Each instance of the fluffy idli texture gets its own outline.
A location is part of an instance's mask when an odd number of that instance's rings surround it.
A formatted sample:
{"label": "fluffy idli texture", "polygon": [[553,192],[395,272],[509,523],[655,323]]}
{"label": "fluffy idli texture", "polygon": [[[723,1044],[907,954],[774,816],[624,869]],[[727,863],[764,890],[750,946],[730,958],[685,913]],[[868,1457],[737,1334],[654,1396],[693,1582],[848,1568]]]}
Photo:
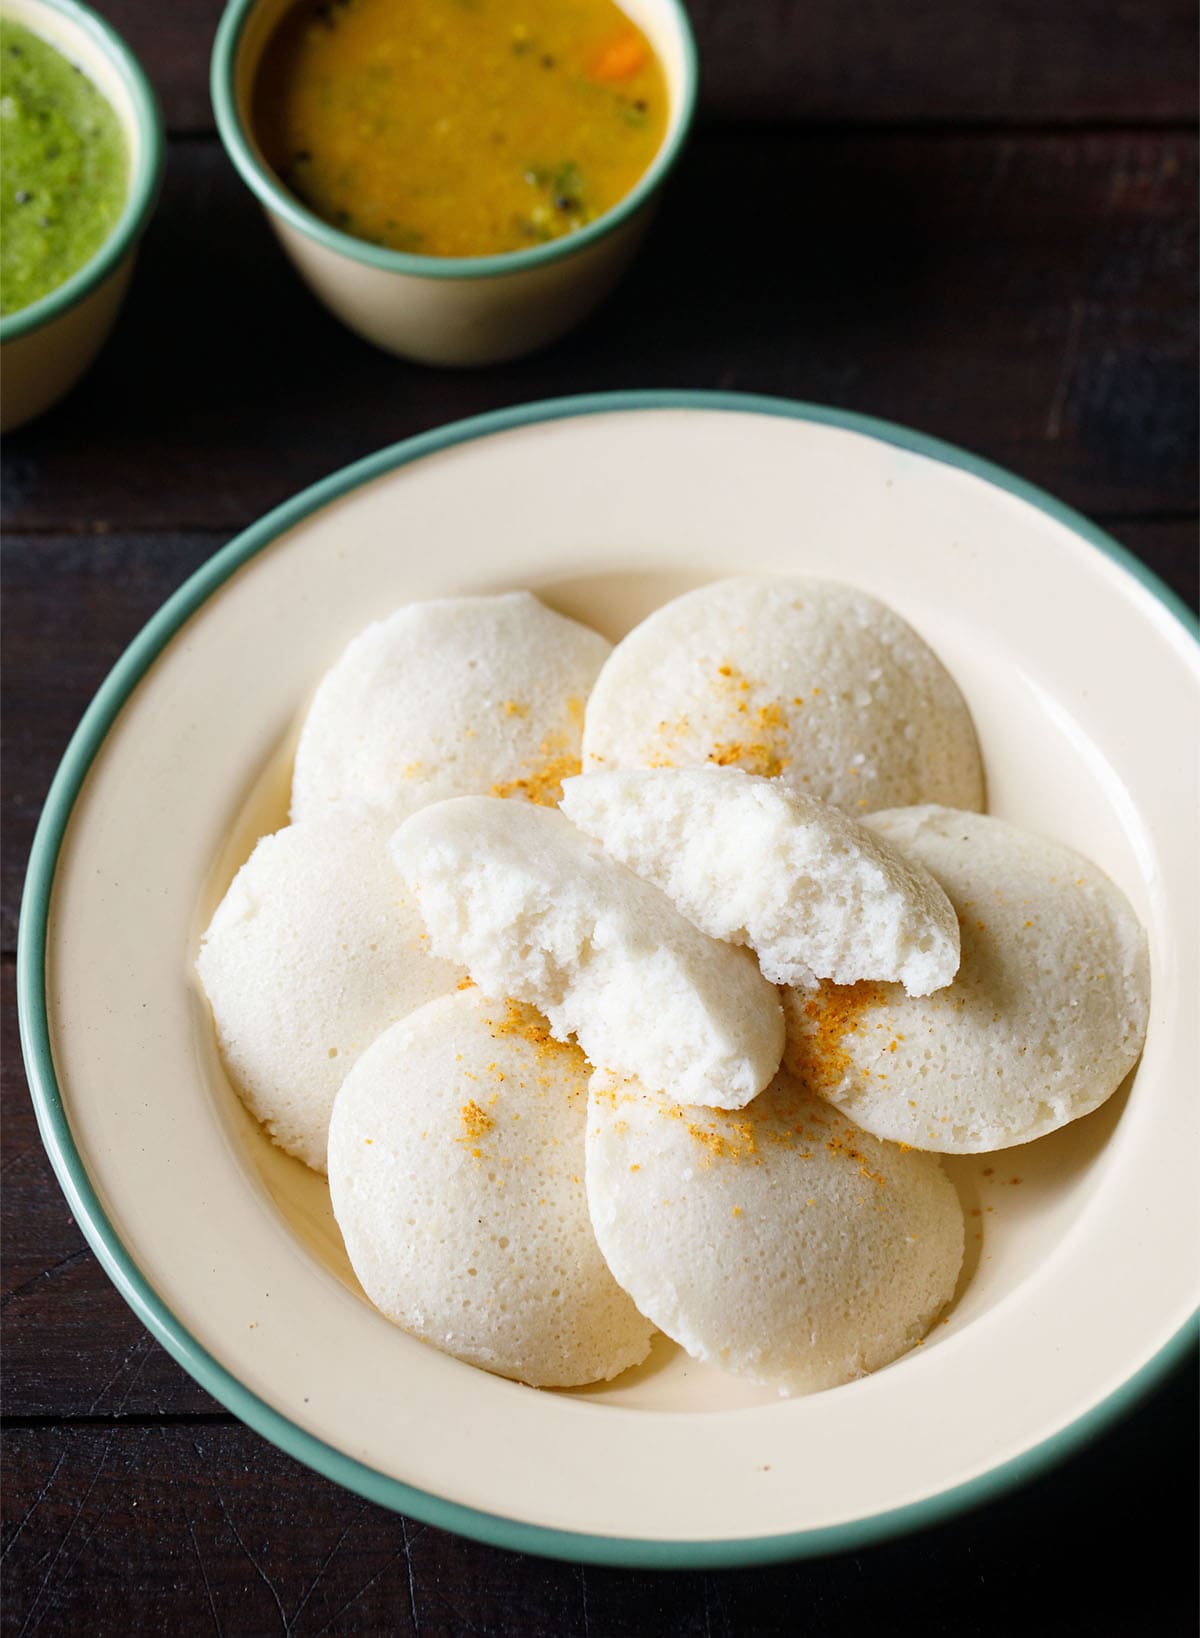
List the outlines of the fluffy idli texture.
{"label": "fluffy idli texture", "polygon": [[432,956],[416,907],[407,899],[387,852],[386,835],[367,823],[342,817],[296,824],[261,840],[226,892],[203,938],[196,967],[213,1012],[221,1053],[233,1085],[278,1145],[317,1171],[325,1172],[328,1127],[335,1094],[357,1058],[384,1030],[418,1006],[457,988],[464,970]]}
{"label": "fluffy idli texture", "polygon": [[714,582],[665,604],[631,632],[612,652],[588,701],[583,744],[585,772],[631,767],[735,766],[760,776],[778,777],[854,815],[904,804],[935,802],[976,810],[983,806],[983,775],[974,727],[958,687],[924,640],[892,610],[865,592],[830,580],[745,577]]}
{"label": "fluffy idli texture", "polygon": [[735,768],[627,770],[589,774],[565,782],[561,807],[571,821],[639,876],[659,887],[683,914],[711,936],[751,948],[770,982],[812,988],[819,977],[846,984],[865,978],[901,982],[910,994],[925,995],[951,982],[959,963],[959,932],[955,913],[943,890],[921,866],[907,862],[880,837],[839,810],[777,779],[764,779]]}
{"label": "fluffy idli texture", "polygon": [[461,793],[509,796],[552,805],[558,800],[561,778],[578,771],[585,700],[612,646],[598,633],[545,607],[529,592],[445,599],[410,604],[356,636],[319,686],[302,729],[294,766],[291,815],[294,822],[320,815],[332,805],[366,811],[394,825],[420,807]]}
{"label": "fluffy idli texture", "polygon": [[789,1035],[786,1063],[803,1083],[876,1136],[943,1153],[987,1152],[1032,1140],[1091,1112],[1115,1091],[1140,1054],[1149,1018],[1149,967],[1146,935],[1125,896],[1099,869],[1072,849],[994,818],[928,806],[871,816],[870,827],[938,880],[957,911],[961,932],[961,966],[950,987],[918,1000],[892,984],[823,985],[817,994],[784,991]]}
{"label": "fluffy idli texture", "polygon": [[676,910],[665,895],[612,858],[556,811],[480,797],[462,797],[415,813],[393,836],[392,851],[439,955],[463,963],[484,993],[512,995],[544,1012],[557,1039],[575,1038],[593,1064],[669,1088],[684,1101],[738,1109],[770,1082],[780,1062],[784,1035],[779,997],[748,952],[709,938]]}
{"label": "fluffy idli texture", "polygon": [[921,1340],[952,1296],[963,1256],[964,1226],[958,1197],[936,1158],[877,1142],[782,1072],[768,1090],[737,1115],[683,1106],[664,1095],[595,1075],[588,1110],[587,1189],[593,1227],[612,1272],[643,1313],[696,1358],[792,1395],[833,1387],[885,1365]]}
{"label": "fluffy idli texture", "polygon": [[609,1379],[646,1357],[654,1329],[609,1274],[591,1229],[583,1180],[588,1066],[579,1048],[553,1041],[543,1018],[513,1002],[490,1002],[473,990],[431,1002],[388,1030],[359,1060],[337,1097],[328,1145],[332,1203],[354,1270],[372,1302],[403,1329],[473,1365],[537,1386],[569,1386]]}

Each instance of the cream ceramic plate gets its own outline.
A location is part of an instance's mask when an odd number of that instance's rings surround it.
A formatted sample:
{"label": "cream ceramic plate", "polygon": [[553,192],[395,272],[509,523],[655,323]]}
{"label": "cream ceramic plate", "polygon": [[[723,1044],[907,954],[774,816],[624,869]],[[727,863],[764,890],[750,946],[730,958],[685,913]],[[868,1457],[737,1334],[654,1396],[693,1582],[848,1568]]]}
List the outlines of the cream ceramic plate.
{"label": "cream ceramic plate", "polygon": [[[222,1402],[299,1459],[385,1505],[505,1546],[614,1563],[734,1564],[855,1545],[956,1510],[1037,1469],[1103,1423],[1178,1354],[1196,1298],[1195,772],[1188,746],[1198,698],[1198,650],[1159,587],[1084,521],[1011,477],[931,440],[848,415],[753,399],[658,394],[561,401],[468,422],[385,452],[318,485],[235,540],[173,598],[122,659],[84,720],[49,798],[26,888],[20,974],[24,1043],[45,1139],[72,1207],[111,1276],[156,1336]],[[645,1366],[605,1388],[559,1393],[530,1390],[446,1358],[392,1328],[360,1295],[342,1252],[323,1183],[267,1143],[226,1085],[191,969],[200,929],[255,838],[284,820],[289,753],[311,690],[352,633],[405,600],[524,586],[615,638],[671,594],[736,570],[824,574],[861,584],[893,604],[940,652],[967,696],[984,746],[992,811],[1070,842],[1099,862],[1128,893],[1150,929],[1154,991],[1148,1047],[1130,1085],[1094,1116],[1025,1149],[949,1163],[970,1214],[969,1271],[948,1321],[926,1345],[871,1379],[788,1402],[694,1365],[663,1341]]]}

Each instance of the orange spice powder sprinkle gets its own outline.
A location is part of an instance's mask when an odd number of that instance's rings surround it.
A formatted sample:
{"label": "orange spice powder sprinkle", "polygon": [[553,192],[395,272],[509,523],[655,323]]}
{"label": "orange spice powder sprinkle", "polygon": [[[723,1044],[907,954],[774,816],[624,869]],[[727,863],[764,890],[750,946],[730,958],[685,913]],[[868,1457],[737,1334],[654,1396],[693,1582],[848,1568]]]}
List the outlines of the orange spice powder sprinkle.
{"label": "orange spice powder sprinkle", "polygon": [[747,719],[745,723],[738,722],[739,732],[734,736],[714,743],[706,760],[718,766],[737,766],[761,777],[776,778],[789,766],[792,759],[788,754],[788,719],[779,701],[769,701],[752,710],[746,697],[752,690],[761,686],[747,678],[737,667],[727,663],[717,667],[717,691],[732,705],[734,717]]}
{"label": "orange spice powder sprinkle", "polygon": [[[491,796],[503,799],[518,797],[542,806],[556,807],[561,800],[563,780],[579,774],[582,766],[578,750],[585,709],[584,700],[572,695],[564,702],[569,727],[548,732],[540,743],[537,759],[526,771],[511,779],[495,783],[490,790]],[[501,707],[505,715],[523,718],[528,715],[529,705],[508,699]]]}
{"label": "orange spice powder sprinkle", "polygon": [[821,1115],[799,1104],[792,1108],[775,1104],[767,1111],[752,1106],[733,1115],[714,1112],[708,1122],[695,1120],[696,1110],[676,1104],[663,1108],[664,1117],[682,1122],[690,1136],[704,1152],[699,1164],[706,1168],[718,1162],[762,1166],[772,1147],[781,1146],[797,1152],[800,1159],[811,1160],[817,1146],[856,1165],[860,1175],[882,1187],[886,1181],[882,1173],[871,1170],[864,1152],[856,1146],[861,1135],[852,1124],[833,1132]]}
{"label": "orange spice powder sprinkle", "polygon": [[477,1104],[472,1100],[461,1107],[460,1116],[464,1128],[465,1136],[457,1141],[464,1142],[473,1142],[483,1137],[494,1125],[494,1120]]}
{"label": "orange spice powder sprinkle", "polygon": [[810,1027],[797,1035],[793,1045],[794,1064],[800,1078],[811,1091],[819,1093],[835,1088],[855,1066],[845,1042],[847,1037],[857,1034],[865,1014],[886,999],[886,987],[874,981],[862,980],[850,985],[838,985],[822,979],[818,992],[803,1006]]}
{"label": "orange spice powder sprinkle", "polygon": [[[790,764],[788,719],[781,701],[771,700],[752,708],[751,695],[764,685],[746,676],[740,668],[727,661],[717,666],[710,679],[720,702],[720,711],[730,719],[728,737],[714,740],[705,761],[718,766],[735,766],[762,777],[778,777]],[[665,720],[657,725],[657,744],[646,745],[644,754],[647,767],[669,767],[675,765],[673,757],[678,742],[690,733],[686,714],[673,723]],[[798,695],[792,702],[796,706],[804,702]]]}
{"label": "orange spice powder sprinkle", "polygon": [[702,1163],[709,1164],[715,1159],[730,1159],[736,1162],[757,1154],[757,1144],[753,1124],[748,1120],[706,1125],[687,1123],[687,1130],[694,1140],[707,1151],[707,1159]]}
{"label": "orange spice powder sprinkle", "polygon": [[[551,1034],[548,1022],[536,1009],[510,999],[503,1016],[486,1020],[494,1040],[518,1035],[535,1049],[535,1058],[545,1066],[555,1059],[563,1070],[574,1075],[583,1087],[591,1071],[581,1050],[575,1043],[557,1041]],[[548,1077],[538,1077],[538,1085],[550,1084]]]}
{"label": "orange spice powder sprinkle", "polygon": [[843,1135],[836,1134],[827,1140],[825,1147],[831,1154],[843,1156],[849,1160],[858,1162],[860,1174],[880,1186],[884,1186],[885,1178],[881,1173],[871,1171],[864,1155],[855,1145],[857,1134],[854,1128],[847,1128]]}
{"label": "orange spice powder sprinkle", "polygon": [[513,779],[493,784],[490,791],[491,796],[503,799],[518,797],[545,807],[557,807],[561,800],[563,780],[580,774],[582,764],[577,752],[566,749],[567,739],[565,735],[547,735],[541,743],[540,754],[543,760],[528,772]]}

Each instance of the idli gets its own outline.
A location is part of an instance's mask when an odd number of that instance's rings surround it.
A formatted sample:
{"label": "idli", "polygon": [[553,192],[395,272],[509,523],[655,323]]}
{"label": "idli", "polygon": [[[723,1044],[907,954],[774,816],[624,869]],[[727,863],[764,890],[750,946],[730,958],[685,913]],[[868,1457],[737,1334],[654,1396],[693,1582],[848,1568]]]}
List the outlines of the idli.
{"label": "idli", "polygon": [[1149,973],[1146,935],[1125,896],[1100,870],[1070,848],[994,818],[928,806],[871,816],[869,827],[937,878],[955,907],[961,930],[961,964],[952,985],[929,997],[911,998],[893,984],[823,985],[817,995],[784,991],[789,1031],[787,1064],[805,1084],[876,1136],[944,1153],[984,1152],[1030,1141],[1092,1111],[1115,1091],[1140,1054],[1148,1021]]}
{"label": "idli", "polygon": [[484,993],[512,995],[544,1012],[557,1039],[575,1037],[594,1065],[641,1077],[688,1102],[738,1109],[769,1083],[779,1065],[784,1037],[779,997],[747,951],[711,939],[681,915],[664,895],[613,859],[556,811],[480,797],[461,797],[412,815],[392,838],[392,852],[424,920],[436,953],[464,964]]}
{"label": "idli", "polygon": [[583,1177],[588,1066],[579,1048],[555,1042],[539,1015],[512,1002],[491,1003],[472,990],[430,1002],[384,1033],[359,1059],[338,1095],[328,1141],[332,1205],[354,1269],[371,1301],[403,1329],[473,1365],[537,1386],[569,1386],[609,1379],[646,1357],[654,1329],[610,1275],[590,1227]]}
{"label": "idli", "polygon": [[295,821],[317,816],[334,804],[364,810],[394,825],[421,806],[461,793],[512,796],[553,806],[563,777],[578,771],[585,701],[612,646],[596,632],[545,607],[527,591],[501,595],[453,598],[410,604],[357,635],[319,685],[301,733],[294,766],[291,817]]}
{"label": "idli", "polygon": [[955,913],[942,889],[922,867],[907,862],[878,836],[837,809],[777,779],[758,778],[737,768],[641,769],[591,773],[565,782],[561,807],[570,820],[637,875],[659,887],[684,915],[712,937],[749,946],[771,983],[812,987],[820,976],[844,984],[867,978],[901,982],[910,994],[923,995],[949,984],[959,963],[959,933]]}
{"label": "idli", "polygon": [[767,1091],[736,1116],[682,1105],[661,1094],[595,1075],[588,1108],[587,1191],[593,1226],[609,1268],[642,1312],[697,1359],[791,1395],[832,1387],[887,1364],[922,1339],[952,1296],[963,1256],[964,1228],[958,1196],[935,1158],[876,1141],[782,1072]]}
{"label": "idli", "polygon": [[230,886],[205,933],[196,966],[213,1012],[221,1053],[234,1086],[277,1144],[316,1170],[325,1172],[328,1124],[336,1092],[355,1060],[387,1027],[426,1002],[456,988],[465,974],[431,953],[415,906],[407,902],[382,834],[371,824],[342,817],[296,824],[261,840]]}
{"label": "idli", "polygon": [[585,772],[630,767],[736,766],[759,776],[778,777],[853,814],[924,801],[975,809],[983,806],[983,776],[973,724],[957,685],[921,637],[892,610],[862,590],[827,580],[744,577],[719,581],[679,597],[650,615],[616,647],[597,680],[587,707],[583,744]]}

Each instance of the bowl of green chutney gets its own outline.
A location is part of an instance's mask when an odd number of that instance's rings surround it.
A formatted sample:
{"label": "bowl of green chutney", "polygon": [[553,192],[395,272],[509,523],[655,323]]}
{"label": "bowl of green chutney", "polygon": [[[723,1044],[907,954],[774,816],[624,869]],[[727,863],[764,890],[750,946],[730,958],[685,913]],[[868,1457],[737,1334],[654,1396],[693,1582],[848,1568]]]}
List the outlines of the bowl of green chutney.
{"label": "bowl of green chutney", "polygon": [[137,247],[155,205],[165,150],[161,120],[154,92],[135,57],[105,21],[76,0],[0,0],[0,429],[8,431],[46,410],[72,387],[95,358],[113,326],[130,279]]}

